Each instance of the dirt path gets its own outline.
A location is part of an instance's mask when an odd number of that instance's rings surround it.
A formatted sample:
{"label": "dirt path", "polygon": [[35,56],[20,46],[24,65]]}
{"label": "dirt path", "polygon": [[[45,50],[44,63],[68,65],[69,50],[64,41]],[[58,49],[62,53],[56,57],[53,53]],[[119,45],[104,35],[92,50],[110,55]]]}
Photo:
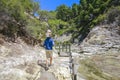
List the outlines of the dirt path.
{"label": "dirt path", "polygon": [[48,68],[50,69],[46,70],[45,69],[45,63],[44,63],[41,65],[40,66],[44,69],[41,73],[39,78],[36,80],[64,80],[64,78],[67,78],[65,80],[71,80],[70,66],[70,62],[69,64],[70,60],[69,62],[69,57],[54,57],[53,61],[53,65]]}
{"label": "dirt path", "polygon": [[55,74],[53,74],[50,72],[44,71],[46,72],[43,72],[38,80],[57,80],[54,75]]}

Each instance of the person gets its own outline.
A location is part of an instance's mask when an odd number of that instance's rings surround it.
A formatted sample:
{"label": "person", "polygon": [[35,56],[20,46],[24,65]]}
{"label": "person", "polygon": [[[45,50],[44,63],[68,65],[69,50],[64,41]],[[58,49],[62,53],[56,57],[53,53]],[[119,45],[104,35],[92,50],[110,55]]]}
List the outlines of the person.
{"label": "person", "polygon": [[50,57],[50,67],[52,64],[53,56],[53,52],[52,52],[54,44],[54,40],[52,38],[52,34],[51,30],[47,30],[46,37],[46,39],[44,41],[44,45],[46,52],[46,66],[48,69],[48,61]]}

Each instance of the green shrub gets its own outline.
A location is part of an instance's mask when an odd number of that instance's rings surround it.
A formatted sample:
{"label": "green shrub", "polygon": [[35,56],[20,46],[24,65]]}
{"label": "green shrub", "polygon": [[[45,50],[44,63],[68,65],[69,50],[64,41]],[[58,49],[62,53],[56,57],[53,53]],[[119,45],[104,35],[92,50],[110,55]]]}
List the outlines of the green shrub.
{"label": "green shrub", "polygon": [[[119,20],[120,20],[119,17],[120,19],[120,8],[119,7],[115,7],[115,9],[113,6],[112,10],[111,8],[107,14],[108,16],[107,17],[108,23],[112,23],[117,20]],[[117,21],[119,22],[120,22],[120,21]]]}

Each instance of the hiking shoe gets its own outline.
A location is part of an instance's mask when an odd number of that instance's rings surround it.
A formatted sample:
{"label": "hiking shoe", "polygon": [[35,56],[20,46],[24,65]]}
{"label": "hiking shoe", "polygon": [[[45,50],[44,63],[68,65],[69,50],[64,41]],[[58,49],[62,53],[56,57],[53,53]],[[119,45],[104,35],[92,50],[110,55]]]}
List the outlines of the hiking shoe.
{"label": "hiking shoe", "polygon": [[46,72],[48,70],[50,69],[47,67],[45,67]]}
{"label": "hiking shoe", "polygon": [[51,67],[49,66],[53,66],[53,64],[49,64],[48,66]]}

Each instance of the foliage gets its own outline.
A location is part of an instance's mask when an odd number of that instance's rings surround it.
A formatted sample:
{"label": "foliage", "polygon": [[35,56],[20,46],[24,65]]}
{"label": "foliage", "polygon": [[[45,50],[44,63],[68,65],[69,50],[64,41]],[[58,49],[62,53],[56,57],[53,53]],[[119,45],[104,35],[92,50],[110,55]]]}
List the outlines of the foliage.
{"label": "foliage", "polygon": [[71,17],[73,18],[77,17],[78,13],[78,5],[74,3],[72,6],[72,13]]}
{"label": "foliage", "polygon": [[69,28],[69,24],[68,23],[61,20],[56,20],[58,19],[54,20],[51,20],[51,19],[48,21],[50,29],[53,31],[53,35],[58,34],[56,35],[60,35],[63,34],[66,30],[67,29]]}
{"label": "foliage", "polygon": [[39,3],[37,2],[32,3],[33,5],[33,15],[35,15],[35,13],[39,10],[40,6],[39,8]]}
{"label": "foliage", "polygon": [[[41,37],[46,35],[42,35],[41,34],[45,34],[45,32],[47,29],[51,29],[53,32],[53,37],[55,34],[60,35],[61,35],[65,33],[73,33],[73,38],[76,38],[81,35],[80,39],[78,40],[82,41],[87,35],[92,28],[96,25],[102,23],[107,17],[108,22],[114,22],[116,19],[116,15],[117,17],[118,15],[117,20],[120,20],[119,14],[120,14],[119,9],[120,11],[119,7],[117,8],[111,9],[111,7],[116,7],[120,5],[120,1],[118,0],[82,0],[78,1],[80,2],[79,4],[75,4],[75,3],[70,7],[69,7],[65,5],[61,5],[57,7],[56,11],[48,11],[40,10],[40,5],[32,0],[1,0],[0,3],[0,12],[3,12],[9,15],[11,19],[11,21],[14,21],[15,23],[7,21],[7,27],[10,33],[12,34],[16,32],[25,30],[26,29],[32,36],[39,37],[40,35],[42,36]],[[37,13],[37,18],[33,16]],[[14,25],[15,24],[17,25]]]}
{"label": "foliage", "polygon": [[56,15],[57,19],[60,19],[64,21],[68,21],[71,17],[71,9],[65,5],[60,5],[62,6],[57,7],[57,10],[56,8],[57,14]]}
{"label": "foliage", "polygon": [[5,0],[1,0],[0,4],[1,6],[0,11],[3,11],[7,13],[11,16],[15,18],[15,20],[20,21],[21,21],[25,19],[25,15],[24,12],[27,11],[31,11],[32,9],[32,1],[30,0],[9,0],[11,1]]}
{"label": "foliage", "polygon": [[[34,0],[8,0],[10,1],[6,0],[1,0],[0,3],[0,13],[4,13],[4,16],[3,14],[0,16],[4,17],[5,15],[6,19],[5,19],[1,22],[4,23],[6,24],[2,25],[3,27],[0,32],[5,35],[10,37],[13,38],[15,37],[15,34],[18,36],[30,38],[31,35],[29,34],[34,34],[29,32],[30,31],[34,31],[35,37],[38,32],[36,30],[35,32],[34,28],[27,28],[26,26],[30,25],[35,27],[37,25],[38,28],[39,22],[36,18],[35,19],[33,15],[30,15],[36,12],[38,8],[38,3],[34,2],[32,1]],[[29,24],[32,22],[30,21],[34,21],[32,23],[34,24]],[[29,29],[30,29],[30,30],[27,30]],[[31,29],[33,29],[33,30],[31,30]],[[34,22],[36,23],[33,23]],[[0,24],[1,26],[1,23]]]}
{"label": "foliage", "polygon": [[120,14],[120,7],[114,7],[110,9],[107,14],[108,16],[107,17],[108,23],[113,23],[113,22],[118,20],[119,23],[120,21],[119,22]]}
{"label": "foliage", "polygon": [[[73,38],[80,35],[82,35],[81,39],[79,40],[83,40],[87,35],[91,29],[92,28],[97,25],[101,23],[107,18],[107,13],[106,15],[107,10],[109,10],[112,6],[116,6],[115,7],[120,5],[120,1],[118,0],[80,0],[80,4],[73,4],[71,8],[66,6],[67,5],[62,5],[58,6],[57,10],[56,8],[57,15],[57,19],[60,19],[64,21],[69,23],[70,24],[75,23],[75,26],[73,31],[74,31],[73,35],[77,35],[75,36],[73,36]],[[116,16],[115,12],[116,13],[118,12],[113,10],[114,11],[108,14],[109,16],[113,16],[111,17],[109,17],[109,21],[110,19],[114,21],[114,17],[113,19],[114,13]],[[69,16],[71,17],[68,17]]]}
{"label": "foliage", "polygon": [[47,21],[49,17],[49,15],[48,11],[44,11],[40,10],[38,12],[40,21]]}
{"label": "foliage", "polygon": [[42,21],[46,21],[46,22],[50,19],[54,19],[52,20],[56,19],[56,12],[54,11],[50,11],[50,12],[43,10],[38,10],[37,12],[39,16],[39,20]]}

